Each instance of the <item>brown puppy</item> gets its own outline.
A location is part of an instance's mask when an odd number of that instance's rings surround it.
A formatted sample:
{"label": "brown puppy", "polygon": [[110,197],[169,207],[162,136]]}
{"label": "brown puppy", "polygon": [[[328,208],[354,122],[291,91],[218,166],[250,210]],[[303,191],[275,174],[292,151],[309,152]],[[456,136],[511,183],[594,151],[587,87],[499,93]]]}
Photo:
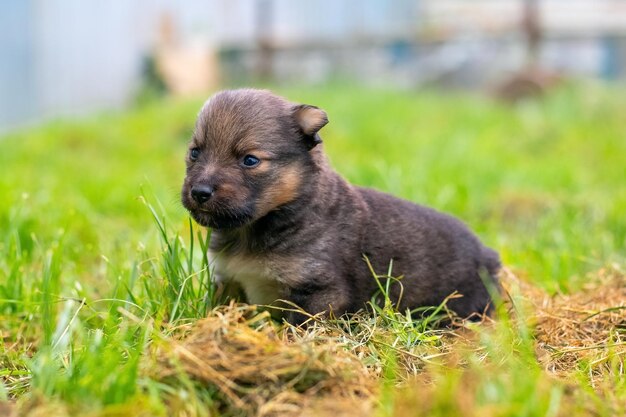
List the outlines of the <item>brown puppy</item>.
{"label": "brown puppy", "polygon": [[[491,300],[484,280],[497,288],[496,274],[500,266],[498,255],[484,245],[458,220],[430,209],[373,190],[350,185],[331,169],[323,152],[318,132],[328,121],[326,113],[317,107],[294,104],[267,91],[244,89],[217,93],[206,102],[200,112],[187,157],[187,170],[182,192],[182,202],[199,224],[213,228],[210,251],[217,281],[240,284],[249,303],[270,304],[279,299],[291,301],[310,313],[333,311],[336,315],[360,310],[379,288],[363,257],[368,257],[376,273],[386,273],[392,260],[394,276],[402,276],[401,285],[392,286],[391,296],[402,309],[437,305],[456,290],[464,297],[451,299],[447,306],[462,317],[490,311]],[[300,323],[305,316],[291,312],[285,319],[293,323]]]}

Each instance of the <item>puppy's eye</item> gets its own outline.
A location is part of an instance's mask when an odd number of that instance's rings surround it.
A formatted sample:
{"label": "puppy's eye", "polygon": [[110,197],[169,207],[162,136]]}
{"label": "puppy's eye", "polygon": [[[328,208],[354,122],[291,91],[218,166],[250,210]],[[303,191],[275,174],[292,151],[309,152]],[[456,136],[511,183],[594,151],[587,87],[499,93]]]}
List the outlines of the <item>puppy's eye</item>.
{"label": "puppy's eye", "polygon": [[193,162],[194,161],[198,158],[200,154],[200,150],[197,148],[192,148],[190,151],[190,158]]}
{"label": "puppy's eye", "polygon": [[260,159],[252,155],[247,155],[243,158],[242,162],[245,167],[254,167],[258,165],[261,162]]}

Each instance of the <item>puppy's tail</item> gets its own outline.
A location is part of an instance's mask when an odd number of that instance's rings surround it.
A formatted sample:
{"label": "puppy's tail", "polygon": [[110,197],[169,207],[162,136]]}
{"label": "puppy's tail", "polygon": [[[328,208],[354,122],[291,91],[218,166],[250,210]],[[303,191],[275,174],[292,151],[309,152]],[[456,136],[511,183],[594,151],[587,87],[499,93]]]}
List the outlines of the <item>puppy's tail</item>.
{"label": "puppy's tail", "polygon": [[481,271],[482,269],[481,278],[490,299],[486,313],[491,316],[493,314],[495,307],[494,302],[497,303],[502,300],[502,287],[498,278],[500,270],[502,266],[500,258],[497,252],[487,247],[483,246],[481,250]]}
{"label": "puppy's tail", "polygon": [[483,246],[481,252],[481,265],[495,280],[502,266],[499,256],[497,252],[487,247]]}

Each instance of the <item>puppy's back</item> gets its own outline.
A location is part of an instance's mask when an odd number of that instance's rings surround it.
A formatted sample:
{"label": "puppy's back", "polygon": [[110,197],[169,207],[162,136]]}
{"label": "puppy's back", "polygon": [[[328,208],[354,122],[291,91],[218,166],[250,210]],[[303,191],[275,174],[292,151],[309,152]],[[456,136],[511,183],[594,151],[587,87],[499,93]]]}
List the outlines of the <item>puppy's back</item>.
{"label": "puppy's back", "polygon": [[438,305],[444,298],[456,291],[464,296],[451,300],[448,306],[462,317],[485,312],[492,301],[485,284],[498,288],[496,276],[500,267],[499,257],[496,252],[484,246],[472,232],[460,221],[446,214],[370,189],[358,187],[359,191],[369,209],[368,221],[364,232],[363,251],[370,259],[377,273],[386,272],[393,258],[393,276],[403,275],[401,308]]}

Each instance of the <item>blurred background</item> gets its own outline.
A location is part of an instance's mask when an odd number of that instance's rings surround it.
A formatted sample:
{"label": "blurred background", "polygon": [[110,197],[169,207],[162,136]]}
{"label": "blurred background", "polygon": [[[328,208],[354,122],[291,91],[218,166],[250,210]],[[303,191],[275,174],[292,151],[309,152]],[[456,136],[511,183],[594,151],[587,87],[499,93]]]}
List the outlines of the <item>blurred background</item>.
{"label": "blurred background", "polygon": [[77,115],[103,109],[122,108],[152,96],[164,94],[200,96],[225,85],[316,85],[336,81],[410,89],[433,87],[480,90],[510,101],[539,94],[566,77],[587,77],[608,80],[626,80],[626,0],[342,0],[295,1],[291,0],[137,0],[125,2],[104,2],[92,0],[1,0],[0,5],[0,130],[6,130],[52,117]]}

